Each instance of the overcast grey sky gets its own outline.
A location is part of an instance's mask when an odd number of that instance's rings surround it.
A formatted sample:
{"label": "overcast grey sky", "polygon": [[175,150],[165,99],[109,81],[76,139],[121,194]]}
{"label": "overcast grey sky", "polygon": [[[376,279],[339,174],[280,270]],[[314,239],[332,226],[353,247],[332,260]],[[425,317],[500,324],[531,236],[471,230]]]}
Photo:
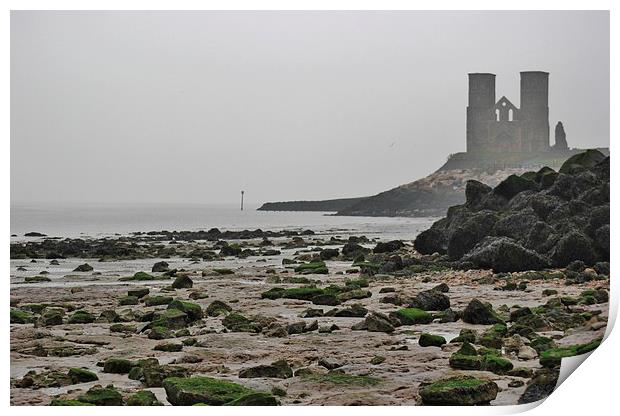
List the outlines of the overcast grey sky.
{"label": "overcast grey sky", "polygon": [[437,169],[451,153],[464,151],[468,71],[497,73],[497,98],[505,95],[519,107],[519,70],[550,71],[550,125],[563,120],[570,147],[609,146],[609,16],[607,12],[107,12],[13,12],[11,18],[11,198],[13,203],[45,202],[237,202],[241,188],[250,204],[273,200],[316,199],[370,195],[419,178]]}

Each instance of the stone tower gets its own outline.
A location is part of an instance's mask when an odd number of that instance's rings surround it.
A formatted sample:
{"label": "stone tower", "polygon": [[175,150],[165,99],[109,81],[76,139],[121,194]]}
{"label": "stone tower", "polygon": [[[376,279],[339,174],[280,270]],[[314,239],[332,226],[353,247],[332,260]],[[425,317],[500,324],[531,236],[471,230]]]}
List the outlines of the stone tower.
{"label": "stone tower", "polygon": [[548,87],[548,79],[549,73],[540,71],[528,71],[526,72],[521,72],[521,105],[520,112],[522,121],[521,126],[521,136],[523,151],[536,152],[541,151],[545,151],[549,149],[549,130]]}
{"label": "stone tower", "polygon": [[468,98],[466,135],[467,139],[467,151],[473,153],[484,149],[485,143],[484,138],[488,136],[488,123],[494,119],[495,91],[495,74],[485,73],[469,73],[469,94]]}
{"label": "stone tower", "polygon": [[466,132],[468,153],[478,153],[502,155],[521,153],[536,153],[550,150],[549,138],[548,79],[548,73],[539,71],[521,72],[521,108],[518,108],[504,96],[496,102],[495,84],[496,74],[484,73],[470,73]]}

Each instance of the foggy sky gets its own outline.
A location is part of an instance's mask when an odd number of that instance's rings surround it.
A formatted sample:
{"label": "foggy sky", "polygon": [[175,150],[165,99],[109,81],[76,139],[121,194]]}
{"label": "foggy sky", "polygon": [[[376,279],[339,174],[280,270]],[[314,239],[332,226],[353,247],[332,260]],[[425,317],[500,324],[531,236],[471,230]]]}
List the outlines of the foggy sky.
{"label": "foggy sky", "polygon": [[497,99],[504,95],[519,107],[519,70],[550,71],[550,137],[558,119],[564,123],[569,147],[609,147],[609,13],[605,12],[138,12],[12,12],[11,20],[11,203],[57,202],[169,202],[192,203],[237,202],[241,188],[250,204],[277,200],[318,199],[371,195],[425,176],[440,167],[449,154],[465,150],[465,124],[468,71],[497,73]]}

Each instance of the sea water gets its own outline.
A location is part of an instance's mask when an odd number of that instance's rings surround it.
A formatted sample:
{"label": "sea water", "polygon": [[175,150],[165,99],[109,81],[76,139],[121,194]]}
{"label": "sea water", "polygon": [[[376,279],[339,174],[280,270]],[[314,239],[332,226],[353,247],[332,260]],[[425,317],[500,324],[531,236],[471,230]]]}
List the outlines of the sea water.
{"label": "sea water", "polygon": [[217,204],[98,204],[64,205],[41,204],[37,205],[25,205],[11,204],[10,227],[13,241],[23,240],[25,233],[35,231],[54,237],[101,237],[119,234],[124,235],[139,231],[190,231],[207,230],[215,227],[223,231],[230,230],[259,229],[276,231],[310,229],[320,234],[347,235],[365,235],[369,237],[378,237],[384,240],[394,239],[411,240],[418,234],[429,227],[436,218],[370,217],[358,217],[336,216],[332,213],[318,212],[283,212],[257,211],[255,206],[247,206],[242,212],[237,205]]}

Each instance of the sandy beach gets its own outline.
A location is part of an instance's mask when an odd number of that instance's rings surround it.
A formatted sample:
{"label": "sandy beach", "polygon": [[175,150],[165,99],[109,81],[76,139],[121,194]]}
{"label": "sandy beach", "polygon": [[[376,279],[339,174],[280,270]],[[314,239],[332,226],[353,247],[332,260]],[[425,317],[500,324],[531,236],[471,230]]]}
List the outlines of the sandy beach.
{"label": "sandy beach", "polygon": [[[254,255],[217,255],[213,260],[173,256],[164,258],[150,257],[159,249],[172,246],[175,252],[221,251],[222,241],[161,241],[137,242],[148,247],[144,258],[99,261],[95,258],[58,258],[56,266],[48,259],[11,259],[11,310],[23,312],[27,323],[11,324],[11,403],[15,405],[48,405],[55,399],[77,399],[95,385],[113,385],[125,402],[138,391],[151,390],[160,404],[171,404],[161,383],[131,378],[134,374],[108,372],[104,366],[107,360],[121,358],[133,363],[149,358],[157,359],[161,374],[179,372],[188,376],[205,376],[238,383],[255,391],[273,394],[282,405],[421,405],[420,385],[460,373],[495,382],[500,389],[490,405],[516,404],[541,366],[539,354],[531,345],[535,338],[512,333],[503,334],[497,352],[511,363],[512,370],[487,371],[453,368],[449,360],[464,343],[452,342],[464,329],[477,331],[478,337],[471,343],[479,349],[485,348],[482,337],[495,326],[463,322],[462,313],[474,298],[489,303],[506,322],[519,307],[533,310],[555,299],[560,303],[563,314],[556,323],[546,319],[535,335],[551,339],[555,347],[586,344],[600,338],[605,331],[608,303],[583,302],[585,289],[608,289],[608,279],[595,279],[585,283],[567,285],[561,269],[554,277],[536,278],[530,273],[497,274],[484,270],[424,270],[411,266],[390,273],[356,266],[342,254],[349,240],[327,235],[229,240],[230,245],[254,251]],[[428,291],[440,284],[446,284],[450,308],[457,316],[445,320],[441,311],[429,311],[433,319],[428,323],[404,324],[391,321],[392,328],[377,331],[353,329],[376,311],[386,317],[407,306],[420,292]],[[263,297],[264,293],[275,288],[346,286],[352,281],[361,283],[351,300],[341,296],[337,306],[318,305],[309,300]],[[172,299],[199,305],[203,317],[174,328],[158,340],[149,327],[151,317],[167,310]],[[373,254],[378,242],[352,237],[366,253],[366,262],[384,264],[394,255],[413,265],[416,258],[427,261],[426,268],[437,260],[415,253],[409,240],[398,250]],[[224,325],[226,315],[239,314],[257,324],[250,329]],[[81,382],[65,377],[71,368],[83,368],[95,374],[98,380]],[[421,333],[443,336],[447,342],[440,346],[420,346]],[[312,260],[323,262],[328,272],[294,272],[300,264],[312,264]],[[131,290],[148,289],[148,294],[125,306],[120,305]],[[287,369],[274,377],[266,368],[284,359]],[[222,301],[229,310],[209,317],[209,305]],[[86,311],[90,316],[85,323],[69,323],[76,310]],[[138,272],[146,272],[155,280],[119,281]],[[46,310],[60,310],[61,322],[44,319]],[[189,278],[192,288],[171,288],[174,281]],[[28,276],[46,276],[49,281],[24,283]],[[338,255],[321,261],[321,255],[331,249],[340,250]],[[159,262],[174,273],[150,271]],[[148,299],[164,298],[161,305],[147,307]],[[73,272],[82,264],[93,266],[93,271]],[[248,377],[240,377],[244,370],[259,367]],[[328,315],[333,309],[353,312]],[[576,315],[586,318],[569,322],[567,318]],[[508,288],[506,282],[518,283]]]}

